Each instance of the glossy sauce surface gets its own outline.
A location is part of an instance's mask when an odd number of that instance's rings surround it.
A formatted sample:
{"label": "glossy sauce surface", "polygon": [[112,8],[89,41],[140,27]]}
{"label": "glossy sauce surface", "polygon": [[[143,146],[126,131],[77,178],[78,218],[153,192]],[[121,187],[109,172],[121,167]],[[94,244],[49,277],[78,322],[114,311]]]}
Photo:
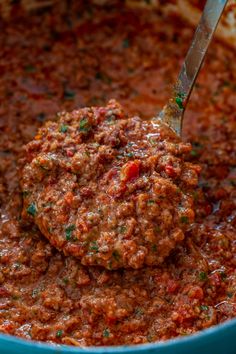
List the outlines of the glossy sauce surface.
{"label": "glossy sauce surface", "polygon": [[75,258],[63,256],[52,247],[34,226],[21,221],[22,197],[19,187],[18,162],[22,155],[22,146],[31,140],[43,121],[53,118],[57,111],[70,111],[84,106],[103,105],[111,98],[117,98],[130,114],[138,114],[146,118],[155,115],[166,101],[170,87],[176,76],[194,31],[175,17],[163,18],[160,13],[141,10],[129,10],[121,6],[103,9],[89,6],[84,3],[68,9],[63,6],[40,15],[28,17],[22,15],[1,26],[0,93],[2,100],[0,109],[1,149],[0,153],[1,163],[0,189],[1,211],[0,255],[0,331],[30,339],[77,345],[99,345],[134,344],[168,339],[177,336],[189,334],[234,317],[236,310],[235,294],[236,288],[235,264],[236,228],[235,188],[236,182],[236,100],[235,96],[236,82],[235,53],[217,42],[212,45],[192,96],[184,123],[184,139],[191,142],[194,148],[188,160],[201,163],[202,171],[199,187],[194,194],[196,214],[196,222],[189,228],[187,237],[160,267],[145,267],[140,270],[124,270],[110,271],[95,267],[83,267]]}
{"label": "glossy sauce surface", "polygon": [[191,145],[185,143],[165,124],[158,119],[142,120],[139,116],[129,117],[117,101],[111,99],[105,107],[89,107],[67,113],[61,113],[56,120],[47,122],[37,133],[34,139],[25,146],[25,156],[22,160],[21,185],[23,196],[23,207],[22,218],[36,224],[51,244],[66,255],[74,256],[85,266],[102,266],[110,270],[121,268],[139,269],[146,265],[150,266],[159,265],[184,238],[189,225],[194,222],[193,193],[197,185],[200,167],[184,160],[191,151]]}

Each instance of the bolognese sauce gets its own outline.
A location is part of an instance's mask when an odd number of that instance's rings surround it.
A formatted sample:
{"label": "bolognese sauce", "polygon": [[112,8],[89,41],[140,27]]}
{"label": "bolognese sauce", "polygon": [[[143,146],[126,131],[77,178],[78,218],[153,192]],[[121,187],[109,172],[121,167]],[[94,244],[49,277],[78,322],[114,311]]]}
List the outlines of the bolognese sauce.
{"label": "bolognese sauce", "polygon": [[184,156],[192,150],[190,144],[182,143],[178,136],[158,119],[145,121],[138,117],[127,117],[119,104],[112,99],[107,106],[85,108],[69,113],[61,113],[57,122],[49,122],[40,129],[34,140],[26,146],[25,164],[22,171],[22,187],[24,195],[23,217],[27,217],[36,223],[41,231],[57,249],[62,250],[67,255],[71,255],[81,259],[82,265],[100,265],[112,270],[122,267],[140,268],[145,264],[150,266],[161,263],[170,252],[184,237],[184,232],[194,219],[193,202],[193,192],[198,182],[199,167],[184,161]]}
{"label": "bolognese sauce", "polygon": [[[211,47],[185,115],[183,139],[192,143],[193,148],[185,158],[191,163],[199,163],[202,169],[198,185],[191,194],[194,201],[195,221],[187,225],[185,239],[178,243],[165,260],[157,266],[145,266],[139,269],[123,269],[111,270],[98,266],[83,266],[77,258],[57,251],[41,233],[34,222],[24,220],[21,216],[24,197],[31,202],[30,195],[19,187],[19,174],[20,162],[24,156],[23,146],[33,140],[38,130],[45,122],[54,120],[57,112],[78,110],[83,107],[104,106],[112,97],[120,102],[130,117],[138,116],[148,118],[155,116],[167,100],[169,85],[175,80],[194,31],[174,15],[161,15],[158,10],[128,9],[120,3],[112,2],[112,6],[105,7],[90,6],[88,1],[72,1],[68,9],[63,1],[55,7],[29,17],[18,10],[8,22],[1,22],[0,94],[1,98],[0,118],[1,138],[0,191],[1,211],[0,246],[0,332],[32,340],[80,346],[136,344],[158,341],[191,334],[235,317],[236,313],[236,238],[236,209],[235,202],[236,168],[235,89],[236,78],[235,53],[217,40]],[[125,164],[139,159],[127,156],[121,159]],[[28,204],[29,214],[33,217],[35,206]],[[60,136],[67,135],[66,127],[61,127]],[[150,203],[148,210],[152,210],[155,204]],[[72,227],[66,233],[73,235]]]}

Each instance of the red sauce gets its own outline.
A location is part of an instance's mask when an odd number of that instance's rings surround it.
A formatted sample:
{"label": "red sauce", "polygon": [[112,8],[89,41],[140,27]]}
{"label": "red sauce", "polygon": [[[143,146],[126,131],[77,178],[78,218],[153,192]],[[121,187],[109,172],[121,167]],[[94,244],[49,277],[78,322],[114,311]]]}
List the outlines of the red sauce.
{"label": "red sauce", "polygon": [[184,237],[184,233],[194,219],[193,196],[198,180],[199,166],[187,162],[183,159],[191,150],[190,144],[183,143],[177,135],[157,118],[143,120],[139,117],[128,117],[116,100],[110,100],[107,106],[83,108],[69,113],[62,113],[56,121],[48,122],[39,131],[33,141],[27,144],[21,179],[21,186],[24,196],[24,206],[22,216],[36,223],[43,235],[47,237],[51,244],[66,255],[71,255],[80,259],[83,265],[99,265],[111,270],[122,268],[140,268],[144,265],[157,265],[163,261]]}
{"label": "red sauce", "polygon": [[129,10],[121,7],[104,9],[74,4],[71,9],[59,8],[31,17],[21,17],[4,24],[0,41],[2,56],[0,63],[0,94],[3,99],[0,110],[1,150],[0,198],[1,202],[0,263],[0,331],[29,339],[76,345],[98,345],[135,344],[163,340],[192,333],[235,317],[236,307],[235,241],[236,213],[235,203],[236,167],[235,87],[236,83],[235,53],[217,42],[212,45],[189,104],[184,124],[184,138],[192,143],[194,148],[188,159],[193,162],[200,162],[202,170],[199,186],[194,194],[196,215],[196,222],[189,228],[187,237],[171,254],[162,265],[135,270],[121,270],[111,271],[96,267],[84,267],[74,258],[64,256],[53,248],[37,229],[21,220],[22,202],[17,171],[19,159],[23,156],[22,146],[30,141],[43,121],[53,118],[57,111],[70,111],[84,106],[103,105],[111,98],[117,98],[129,113],[150,117],[156,114],[168,98],[168,89],[175,78],[192,36],[192,30],[175,18],[163,18],[157,11]]}

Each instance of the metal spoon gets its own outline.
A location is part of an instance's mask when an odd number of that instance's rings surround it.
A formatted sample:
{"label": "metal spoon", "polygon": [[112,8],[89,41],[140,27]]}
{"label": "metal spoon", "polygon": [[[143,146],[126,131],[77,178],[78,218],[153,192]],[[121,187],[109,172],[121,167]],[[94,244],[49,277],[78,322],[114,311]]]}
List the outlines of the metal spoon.
{"label": "metal spoon", "polygon": [[165,123],[169,125],[178,135],[181,135],[183,116],[193,87],[210,43],[226,4],[228,0],[207,0],[204,10],[197,28],[194,37],[179,74],[177,82],[174,88],[173,96],[172,96],[167,104],[159,114],[159,118]]}

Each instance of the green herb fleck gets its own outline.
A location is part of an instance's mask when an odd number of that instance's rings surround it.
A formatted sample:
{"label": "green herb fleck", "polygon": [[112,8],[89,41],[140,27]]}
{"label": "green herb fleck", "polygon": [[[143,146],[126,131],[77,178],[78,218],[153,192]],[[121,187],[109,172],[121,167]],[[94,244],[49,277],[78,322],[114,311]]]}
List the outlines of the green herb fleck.
{"label": "green herb fleck", "polygon": [[66,133],[68,129],[68,126],[63,124],[59,127],[61,128],[58,130],[62,133]]}
{"label": "green herb fleck", "polygon": [[64,91],[64,95],[63,95],[65,100],[73,100],[75,96],[75,92],[69,89],[65,89]]}
{"label": "green herb fleck", "polygon": [[103,337],[104,337],[108,338],[110,335],[110,333],[109,329],[106,328],[103,332]]}
{"label": "green herb fleck", "polygon": [[126,226],[124,225],[118,227],[118,232],[122,234],[126,232],[127,230]]}
{"label": "green herb fleck", "polygon": [[156,225],[154,228],[154,230],[157,234],[158,233],[161,231],[160,227]]}
{"label": "green herb fleck", "polygon": [[116,119],[115,115],[111,114],[112,115],[107,116],[106,121],[109,125],[111,125],[115,123],[115,119]]}
{"label": "green herb fleck", "polygon": [[157,245],[155,244],[154,243],[151,247],[152,252],[157,252]]}
{"label": "green herb fleck", "polygon": [[69,225],[65,230],[66,240],[69,240],[67,241],[71,240],[72,233],[75,229],[75,225],[73,224],[71,225]]}
{"label": "green herb fleck", "polygon": [[222,87],[227,87],[231,86],[231,82],[227,80],[224,80],[222,84]]}
{"label": "green herb fleck", "polygon": [[56,333],[56,337],[58,338],[62,337],[63,331],[62,330],[58,330]]}
{"label": "green herb fleck", "polygon": [[181,223],[188,224],[189,224],[189,218],[186,216],[181,216],[180,219]]}
{"label": "green herb fleck", "polygon": [[180,97],[176,97],[176,99],[175,100],[180,109],[181,109],[185,108],[183,106],[183,102],[181,98]]}
{"label": "green herb fleck", "polygon": [[17,300],[21,298],[20,297],[19,295],[12,295],[11,299],[12,298],[13,300]]}
{"label": "green herb fleck", "polygon": [[27,211],[27,213],[31,215],[31,216],[35,216],[37,212],[37,209],[35,204],[33,203],[32,203],[28,206]]}
{"label": "green herb fleck", "polygon": [[22,192],[23,199],[24,198],[26,198],[29,194],[30,196],[31,192],[26,190]]}
{"label": "green herb fleck", "polygon": [[90,250],[92,251],[96,251],[96,254],[98,252],[99,248],[96,241],[92,241],[90,245]]}
{"label": "green herb fleck", "polygon": [[205,272],[201,271],[199,274],[199,278],[202,282],[203,281],[207,280],[207,274]]}
{"label": "green herb fleck", "polygon": [[221,273],[220,271],[220,274],[222,281],[225,281],[227,277],[226,273],[222,271]]}
{"label": "green herb fleck", "polygon": [[13,265],[14,269],[20,269],[22,265],[21,264],[20,262],[15,262]]}
{"label": "green herb fleck", "polygon": [[96,79],[99,80],[100,80],[107,84],[111,84],[112,83],[112,79],[108,76],[105,74],[101,72],[97,72],[95,76]]}
{"label": "green herb fleck", "polygon": [[227,296],[228,298],[232,298],[234,294],[232,293],[234,292],[227,292]]}
{"label": "green herb fleck", "polygon": [[116,250],[114,250],[112,254],[112,255],[116,261],[119,261],[120,257],[120,255],[118,251]]}
{"label": "green herb fleck", "polygon": [[126,153],[126,156],[130,158],[131,158],[135,155],[131,152],[130,153]]}
{"label": "green herb fleck", "polygon": [[148,334],[146,337],[148,342],[152,342],[153,340],[153,335],[152,334]]}
{"label": "green herb fleck", "polygon": [[50,234],[53,232],[53,228],[49,226],[47,229]]}
{"label": "green herb fleck", "polygon": [[69,282],[69,279],[66,277],[62,279],[62,281],[66,286]]}
{"label": "green herb fleck", "polygon": [[37,289],[33,289],[31,297],[34,298],[36,298],[37,297],[39,293],[39,289],[35,288]]}
{"label": "green herb fleck", "polygon": [[136,308],[134,312],[135,312],[135,315],[139,316],[143,315],[144,312],[142,308]]}
{"label": "green herb fleck", "polygon": [[198,152],[196,150],[192,150],[190,153],[190,155],[194,157],[198,156]]}
{"label": "green herb fleck", "polygon": [[128,38],[125,38],[122,43],[123,48],[129,48],[130,46],[130,42]]}
{"label": "green herb fleck", "polygon": [[147,205],[152,205],[156,203],[155,200],[148,200],[147,203]]}
{"label": "green herb fleck", "polygon": [[85,133],[89,131],[90,127],[88,121],[89,120],[85,117],[84,119],[83,117],[79,124],[79,129],[81,132],[85,132]]}
{"label": "green herb fleck", "polygon": [[155,145],[156,143],[152,138],[148,137],[148,140],[151,145]]}
{"label": "green herb fleck", "polygon": [[198,192],[194,191],[193,193],[193,197],[194,201],[197,201],[198,199]]}
{"label": "green herb fleck", "polygon": [[28,65],[24,67],[24,70],[29,73],[33,73],[36,72],[36,68],[32,65]]}
{"label": "green herb fleck", "polygon": [[201,305],[200,308],[202,311],[208,311],[209,309],[210,308],[206,305]]}
{"label": "green herb fleck", "polygon": [[181,92],[179,92],[178,91],[177,96],[175,99],[176,104],[178,105],[180,109],[183,109],[184,108],[184,104],[185,94]]}

